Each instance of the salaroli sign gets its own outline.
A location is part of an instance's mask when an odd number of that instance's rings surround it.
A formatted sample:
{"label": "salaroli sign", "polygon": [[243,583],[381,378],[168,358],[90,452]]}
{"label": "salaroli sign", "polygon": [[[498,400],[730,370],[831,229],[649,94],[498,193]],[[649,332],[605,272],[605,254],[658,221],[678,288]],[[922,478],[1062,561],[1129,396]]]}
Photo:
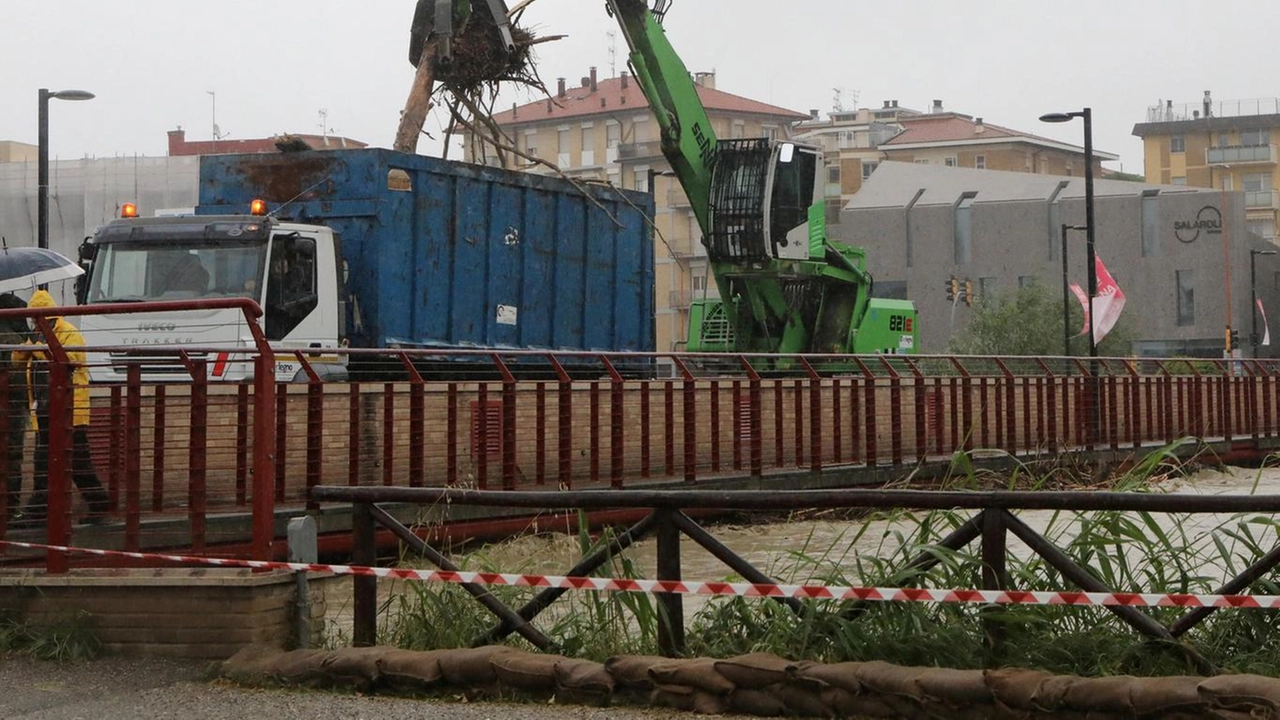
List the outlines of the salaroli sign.
{"label": "salaroli sign", "polygon": [[1215,206],[1209,205],[1201,208],[1193,219],[1181,219],[1174,222],[1176,238],[1181,242],[1188,244],[1193,243],[1203,235],[1219,235],[1222,231],[1223,223],[1221,211]]}

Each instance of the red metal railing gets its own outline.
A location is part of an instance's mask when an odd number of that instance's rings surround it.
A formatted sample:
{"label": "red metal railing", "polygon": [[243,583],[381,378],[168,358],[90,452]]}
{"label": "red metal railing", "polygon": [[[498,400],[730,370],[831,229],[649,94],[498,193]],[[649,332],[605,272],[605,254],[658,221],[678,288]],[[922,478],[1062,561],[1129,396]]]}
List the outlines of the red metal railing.
{"label": "red metal railing", "polygon": [[[71,441],[70,359],[53,346],[55,417],[50,436],[51,518],[43,537],[51,543],[139,549],[164,547],[263,558],[273,556],[276,512],[319,510],[307,491],[318,485],[445,486],[511,490],[537,487],[618,488],[742,475],[785,486],[788,478],[850,468],[893,468],[948,461],[955,451],[997,450],[1020,456],[1049,455],[1079,449],[1127,452],[1191,437],[1263,449],[1279,443],[1278,362],[1098,359],[1095,366],[1076,358],[684,355],[461,351],[343,351],[367,373],[355,382],[326,382],[304,350],[272,355],[256,326],[257,306],[244,300],[173,303],[173,309],[237,307],[244,310],[259,347],[239,360],[255,364],[251,384],[210,383],[197,348],[168,348],[183,366],[182,382],[146,382],[135,365],[121,383],[92,388],[94,461],[111,498],[113,524],[100,528],[72,527],[73,493],[65,460]],[[275,383],[276,360],[300,363],[299,383]],[[93,312],[157,312],[156,304],[93,307]],[[67,558],[51,554],[45,560],[54,571],[66,568]],[[64,307],[53,312],[74,317],[88,310]],[[0,368],[1,391],[13,371]],[[0,538],[17,536],[0,524]]]}

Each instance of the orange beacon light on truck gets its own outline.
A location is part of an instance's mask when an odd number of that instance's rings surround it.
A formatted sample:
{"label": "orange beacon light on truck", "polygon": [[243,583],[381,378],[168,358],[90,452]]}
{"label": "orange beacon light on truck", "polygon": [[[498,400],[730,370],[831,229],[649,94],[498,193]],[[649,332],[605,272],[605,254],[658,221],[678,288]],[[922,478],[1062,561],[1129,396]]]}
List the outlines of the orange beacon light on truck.
{"label": "orange beacon light on truck", "polygon": [[265,216],[267,213],[267,205],[265,200],[259,199],[253,199],[250,204],[250,215],[257,216]]}
{"label": "orange beacon light on truck", "polygon": [[137,206],[133,203],[125,203],[121,206],[120,215],[121,218],[137,218],[138,216]]}

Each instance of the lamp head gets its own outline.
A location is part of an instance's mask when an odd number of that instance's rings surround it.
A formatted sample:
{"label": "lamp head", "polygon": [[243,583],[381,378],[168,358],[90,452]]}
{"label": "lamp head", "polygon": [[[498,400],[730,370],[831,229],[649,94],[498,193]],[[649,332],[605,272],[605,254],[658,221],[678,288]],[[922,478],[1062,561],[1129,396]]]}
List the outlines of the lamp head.
{"label": "lamp head", "polygon": [[1278,254],[1278,250],[1259,250],[1253,249],[1249,252],[1256,255],[1274,255]]}
{"label": "lamp head", "polygon": [[1039,121],[1050,123],[1059,123],[1068,122],[1077,117],[1081,117],[1081,113],[1050,113],[1044,114],[1039,117]]}
{"label": "lamp head", "polygon": [[76,101],[89,100],[94,98],[96,94],[86,91],[85,90],[65,90],[50,92],[48,96],[55,99]]}

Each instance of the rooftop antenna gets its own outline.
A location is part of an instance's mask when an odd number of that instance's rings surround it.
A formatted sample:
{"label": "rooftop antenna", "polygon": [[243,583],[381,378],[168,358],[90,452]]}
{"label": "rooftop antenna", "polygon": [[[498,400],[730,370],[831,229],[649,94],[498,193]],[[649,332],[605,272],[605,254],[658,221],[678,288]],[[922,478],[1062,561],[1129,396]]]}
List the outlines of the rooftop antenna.
{"label": "rooftop antenna", "polygon": [[211,97],[211,134],[214,145],[214,150],[216,154],[217,148],[216,143],[229,135],[221,132],[216,121],[216,91],[205,91]]}
{"label": "rooftop antenna", "polygon": [[616,77],[616,57],[617,53],[616,38],[616,32],[611,30],[606,33],[609,40],[608,54],[610,65],[610,78]]}
{"label": "rooftop antenna", "polygon": [[855,90],[851,91],[843,87],[832,88],[834,94],[833,99],[833,112],[838,113],[845,112],[844,96],[847,92],[851,97],[852,103],[855,110],[857,106],[859,93]]}
{"label": "rooftop antenna", "polygon": [[328,127],[327,118],[328,112],[327,108],[321,108],[318,110],[319,122],[318,124],[321,130],[322,139],[327,139],[328,132],[332,131],[332,128]]}

